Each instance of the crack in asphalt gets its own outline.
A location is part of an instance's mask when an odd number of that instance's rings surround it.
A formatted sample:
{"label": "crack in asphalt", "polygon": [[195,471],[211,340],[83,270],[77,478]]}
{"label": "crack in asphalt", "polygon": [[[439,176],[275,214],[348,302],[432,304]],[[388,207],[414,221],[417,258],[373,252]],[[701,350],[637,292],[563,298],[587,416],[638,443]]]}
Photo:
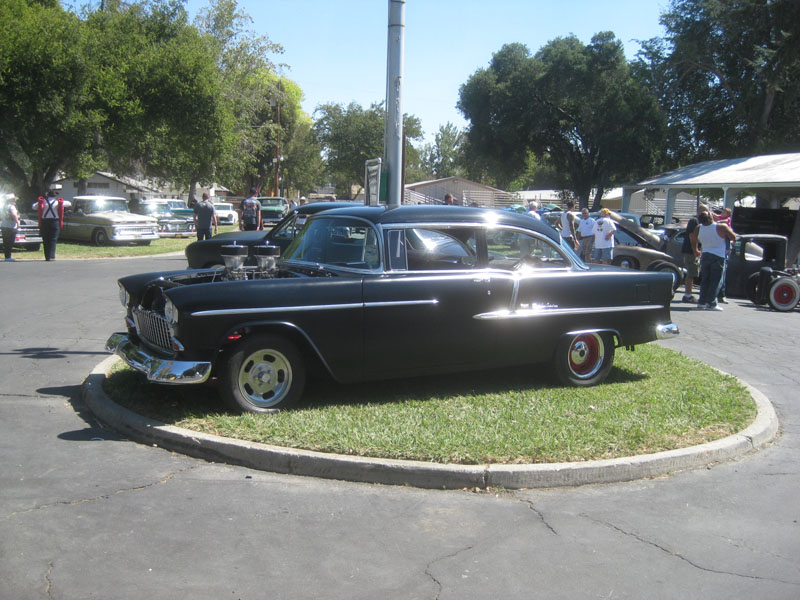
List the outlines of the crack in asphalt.
{"label": "crack in asphalt", "polygon": [[653,541],[646,539],[635,533],[627,531],[611,523],[594,518],[583,512],[580,516],[598,524],[602,525],[622,534],[659,550],[668,555],[676,558],[701,571],[711,573],[731,576],[760,581],[770,581],[778,583],[796,586],[800,586],[799,582],[788,581],[780,579],[745,574],[729,571],[720,570],[702,566],[679,553],[671,550]]}
{"label": "crack in asphalt", "polygon": [[542,524],[544,524],[550,532],[554,535],[558,535],[557,531],[553,528],[545,518],[541,512],[535,508],[532,502],[528,500],[520,500],[527,505],[530,510],[538,517]]}
{"label": "crack in asphalt", "polygon": [[168,483],[177,476],[183,473],[197,468],[204,465],[192,465],[169,474],[160,480],[146,484],[138,486],[116,490],[112,492],[101,494],[97,496],[72,500],[63,500],[40,505],[30,508],[24,510],[16,511],[2,517],[3,520],[8,520],[16,516],[23,515],[34,512],[60,506],[77,506],[86,503],[107,500],[113,496],[126,493],[145,490],[160,485]]}
{"label": "crack in asphalt", "polygon": [[472,550],[475,546],[470,545],[447,555],[436,558],[430,561],[426,566],[424,573],[434,582],[438,589],[438,590],[434,596],[434,600],[438,600],[443,590],[443,584],[431,573],[431,569],[434,564],[440,561],[456,557],[462,553]]}
{"label": "crack in asphalt", "polygon": [[48,598],[52,598],[52,581],[50,577],[54,568],[54,561],[49,561],[48,568],[44,576],[45,582],[46,582],[45,593]]}

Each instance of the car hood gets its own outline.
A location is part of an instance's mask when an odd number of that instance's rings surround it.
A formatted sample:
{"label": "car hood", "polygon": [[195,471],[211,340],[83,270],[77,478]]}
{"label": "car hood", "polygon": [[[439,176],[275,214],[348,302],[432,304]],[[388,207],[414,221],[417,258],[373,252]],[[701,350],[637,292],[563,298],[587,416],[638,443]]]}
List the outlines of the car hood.
{"label": "car hood", "polygon": [[80,219],[97,223],[122,224],[157,224],[157,219],[147,216],[130,213],[107,211],[102,211],[86,215],[70,214],[65,220]]}

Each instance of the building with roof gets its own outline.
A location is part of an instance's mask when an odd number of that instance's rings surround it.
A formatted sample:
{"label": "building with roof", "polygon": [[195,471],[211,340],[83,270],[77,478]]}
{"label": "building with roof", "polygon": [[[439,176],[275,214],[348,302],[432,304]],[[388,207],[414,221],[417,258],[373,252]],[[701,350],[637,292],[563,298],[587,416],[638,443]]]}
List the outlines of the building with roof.
{"label": "building with roof", "polygon": [[800,153],[786,153],[707,161],[687,166],[634,183],[623,185],[622,210],[629,211],[633,195],[636,191],[656,188],[666,191],[665,215],[668,223],[675,212],[678,193],[695,193],[698,198],[702,190],[721,190],[725,208],[733,208],[738,197],[755,195],[765,207],[778,208],[793,198],[800,196]]}

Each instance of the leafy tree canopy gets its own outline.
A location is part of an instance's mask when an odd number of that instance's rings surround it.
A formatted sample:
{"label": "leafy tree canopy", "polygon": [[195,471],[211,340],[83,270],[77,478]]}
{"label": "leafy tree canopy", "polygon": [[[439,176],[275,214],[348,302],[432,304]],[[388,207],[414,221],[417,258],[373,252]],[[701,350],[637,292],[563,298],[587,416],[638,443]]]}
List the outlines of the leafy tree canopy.
{"label": "leafy tree canopy", "polygon": [[523,44],[508,44],[493,56],[490,66],[475,73],[461,88],[459,108],[469,121],[467,152],[467,164],[482,163],[484,169],[495,174],[495,184],[505,188],[526,169],[531,151],[543,166],[550,166],[562,173],[581,205],[587,206],[591,189],[596,189],[595,204],[608,187],[647,173],[655,162],[663,139],[663,119],[653,96],[634,79],[619,42],[610,32],[596,34],[587,46],[572,36],[553,40],[532,56]]}
{"label": "leafy tree canopy", "polygon": [[795,0],[673,0],[661,20],[667,31],[666,37],[647,41],[638,57],[637,74],[657,95],[669,119],[670,135],[669,146],[673,165],[718,157],[731,157],[759,153],[797,150],[800,146],[800,97],[797,85],[800,76],[800,3]]}
{"label": "leafy tree canopy", "polygon": [[[384,127],[386,112],[382,104],[374,103],[366,109],[354,102],[347,106],[331,103],[320,105],[315,112],[315,134],[323,150],[327,172],[336,186],[338,196],[350,198],[354,187],[363,185],[365,160],[383,156]],[[403,120],[404,134],[407,140],[417,140],[422,138],[421,123],[417,117],[404,115]],[[415,153],[408,161],[413,163],[419,160]],[[416,150],[407,147],[407,152]]]}

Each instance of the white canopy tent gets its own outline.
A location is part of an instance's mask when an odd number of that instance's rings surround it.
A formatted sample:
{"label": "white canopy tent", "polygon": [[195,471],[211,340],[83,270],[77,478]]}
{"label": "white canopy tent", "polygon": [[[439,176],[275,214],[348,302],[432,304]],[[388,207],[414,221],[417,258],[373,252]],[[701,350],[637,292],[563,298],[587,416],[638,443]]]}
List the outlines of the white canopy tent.
{"label": "white canopy tent", "polygon": [[756,194],[761,198],[767,198],[771,207],[776,208],[782,205],[787,199],[800,196],[800,153],[788,153],[709,161],[694,164],[634,183],[623,185],[622,211],[629,211],[631,195],[636,191],[649,188],[661,188],[667,191],[666,214],[666,222],[670,222],[673,215],[677,192],[684,191],[710,189],[722,189],[725,207],[732,208],[739,193]]}

